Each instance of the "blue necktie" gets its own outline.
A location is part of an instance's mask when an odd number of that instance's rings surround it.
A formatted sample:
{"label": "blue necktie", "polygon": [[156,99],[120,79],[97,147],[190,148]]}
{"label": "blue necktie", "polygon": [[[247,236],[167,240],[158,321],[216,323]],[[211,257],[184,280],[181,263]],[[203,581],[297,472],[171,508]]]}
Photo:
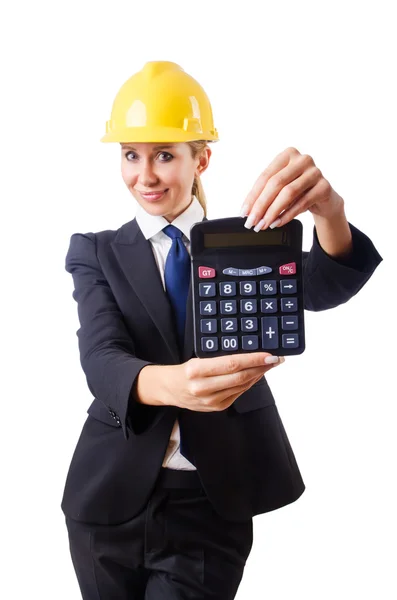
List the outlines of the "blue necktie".
{"label": "blue necktie", "polygon": [[172,225],[168,225],[163,229],[164,233],[172,239],[172,244],[170,249],[166,258],[164,275],[166,291],[172,306],[176,320],[177,330],[180,349],[183,349],[186,314],[186,305],[190,281],[191,267],[191,261],[190,256],[182,240],[182,232],[176,227]]}
{"label": "blue necktie", "polygon": [[[179,342],[181,351],[183,349],[186,314],[186,306],[191,274],[191,261],[190,256],[182,240],[182,232],[176,227],[172,225],[168,225],[163,229],[164,233],[172,239],[172,244],[170,249],[166,258],[164,275],[166,291],[172,306],[175,315]],[[194,465],[192,458],[188,456],[181,437],[180,444],[180,453]]]}

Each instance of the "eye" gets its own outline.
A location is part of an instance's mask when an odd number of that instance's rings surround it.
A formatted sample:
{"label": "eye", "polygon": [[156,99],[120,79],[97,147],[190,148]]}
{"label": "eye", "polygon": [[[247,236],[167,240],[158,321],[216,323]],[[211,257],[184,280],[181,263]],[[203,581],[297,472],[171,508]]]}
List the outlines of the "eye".
{"label": "eye", "polygon": [[[167,152],[160,152],[159,155],[165,155],[169,157],[171,157],[170,158],[166,160],[162,160],[161,162],[169,162],[173,157],[174,156]],[[132,151],[127,151],[125,154],[125,156],[129,161],[128,156],[131,155],[138,156]],[[133,160],[132,158],[131,160]]]}
{"label": "eye", "polygon": [[161,161],[164,162],[169,162],[170,159],[171,160],[173,157],[174,156],[167,152],[160,152],[161,155],[166,155],[171,158],[168,160],[166,161]]}

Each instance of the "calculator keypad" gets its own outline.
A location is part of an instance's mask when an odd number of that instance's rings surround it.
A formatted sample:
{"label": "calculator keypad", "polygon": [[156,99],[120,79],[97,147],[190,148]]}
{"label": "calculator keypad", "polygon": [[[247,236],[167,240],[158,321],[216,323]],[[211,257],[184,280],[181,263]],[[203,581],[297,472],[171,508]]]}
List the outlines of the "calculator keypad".
{"label": "calculator keypad", "polygon": [[[247,279],[239,282],[226,280],[199,282],[199,298],[208,298],[199,301],[201,342],[201,350],[205,352],[216,352],[220,349],[226,351],[236,352],[240,350],[276,350],[280,348],[299,348],[299,326],[298,303],[298,280],[290,276],[296,274],[296,263],[288,263],[278,268],[281,279],[265,279],[257,281]],[[235,269],[231,267],[223,270],[223,275],[244,277],[255,275],[267,275],[274,270],[270,267],[260,267],[256,269]],[[216,270],[208,267],[198,267],[199,278],[216,278]],[[208,299],[219,296],[218,300]],[[214,334],[220,334],[220,339]],[[244,335],[238,336],[239,331]]]}

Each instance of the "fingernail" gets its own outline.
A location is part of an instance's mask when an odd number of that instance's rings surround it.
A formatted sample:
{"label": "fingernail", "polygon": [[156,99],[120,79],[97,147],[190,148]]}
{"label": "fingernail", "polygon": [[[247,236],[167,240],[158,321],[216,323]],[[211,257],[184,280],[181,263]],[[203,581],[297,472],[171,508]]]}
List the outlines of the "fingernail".
{"label": "fingernail", "polygon": [[240,217],[244,217],[248,215],[248,204],[243,204],[242,208],[241,206]]}
{"label": "fingernail", "polygon": [[257,232],[262,228],[265,223],[265,218],[262,218],[257,224],[254,228],[254,231]]}
{"label": "fingernail", "polygon": [[252,227],[256,219],[256,214],[251,213],[248,217],[245,223],[244,224],[245,227],[249,229]]}
{"label": "fingernail", "polygon": [[281,219],[279,218],[270,225],[269,228],[272,229],[276,227],[281,223]]}
{"label": "fingernail", "polygon": [[283,357],[279,357],[279,359],[280,363],[284,363],[285,362],[285,358]]}
{"label": "fingernail", "polygon": [[269,356],[264,359],[265,364],[274,364],[278,362],[279,361],[279,357],[275,356]]}

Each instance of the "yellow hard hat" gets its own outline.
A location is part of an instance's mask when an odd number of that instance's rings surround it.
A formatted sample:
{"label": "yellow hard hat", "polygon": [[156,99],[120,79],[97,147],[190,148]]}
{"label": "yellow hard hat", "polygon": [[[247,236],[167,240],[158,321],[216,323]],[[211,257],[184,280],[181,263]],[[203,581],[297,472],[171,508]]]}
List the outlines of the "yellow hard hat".
{"label": "yellow hard hat", "polygon": [[218,133],[214,126],[212,110],[208,97],[201,85],[176,63],[167,61],[150,61],[145,64],[142,70],[133,75],[123,84],[114,100],[110,119],[106,123],[106,134],[101,138],[100,142],[185,142],[197,140],[218,141]]}

